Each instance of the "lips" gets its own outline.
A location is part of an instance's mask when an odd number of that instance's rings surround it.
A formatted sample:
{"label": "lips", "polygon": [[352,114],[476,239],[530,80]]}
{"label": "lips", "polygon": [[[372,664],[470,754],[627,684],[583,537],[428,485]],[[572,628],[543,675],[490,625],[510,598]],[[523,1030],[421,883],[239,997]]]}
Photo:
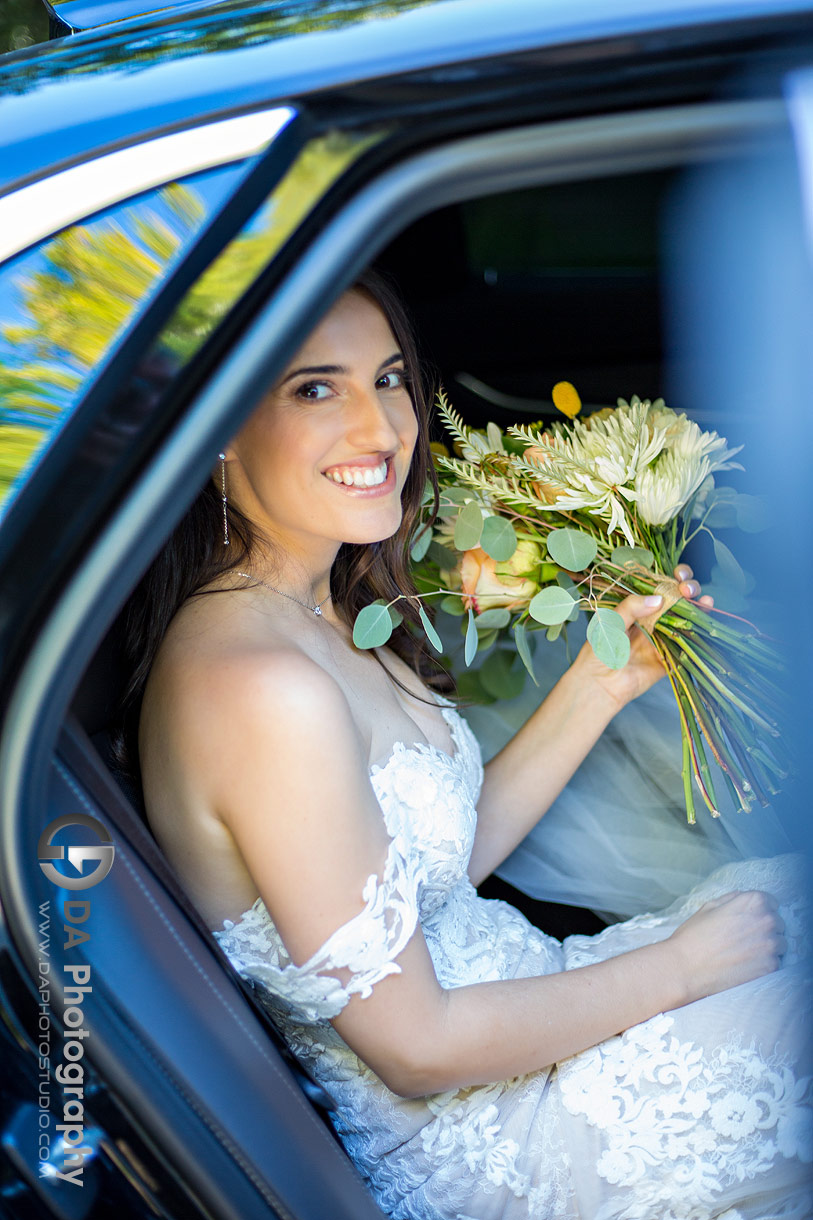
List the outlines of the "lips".
{"label": "lips", "polygon": [[394,482],[394,464],[392,455],[359,460],[355,462],[333,466],[322,472],[329,482],[346,489],[356,492],[388,491]]}

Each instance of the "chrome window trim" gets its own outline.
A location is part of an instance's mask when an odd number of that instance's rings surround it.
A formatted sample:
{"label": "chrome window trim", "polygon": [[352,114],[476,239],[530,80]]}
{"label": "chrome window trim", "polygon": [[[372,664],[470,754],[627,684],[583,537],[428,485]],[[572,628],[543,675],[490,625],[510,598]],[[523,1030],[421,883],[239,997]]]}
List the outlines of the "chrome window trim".
{"label": "chrome window trim", "polygon": [[71,224],[144,191],[220,165],[225,165],[263,152],[297,114],[291,106],[278,106],[201,124],[114,150],[47,176],[0,197],[0,263]]}
{"label": "chrome window trim", "polygon": [[453,202],[514,189],[729,156],[763,138],[787,130],[787,112],[779,99],[681,106],[549,123],[455,140],[402,161],[363,187],[324,227],[277,292],[260,311],[94,543],[40,631],[11,694],[0,738],[0,805],[7,813],[0,823],[0,874],[8,921],[32,971],[37,960],[36,922],[25,904],[24,885],[16,870],[16,829],[40,764],[47,759],[71,694],[106,627],[119,609],[122,587],[130,588],[154,549],[149,539],[177,499],[177,488],[201,482],[223,440],[246,418],[301,335],[391,238],[419,216]]}

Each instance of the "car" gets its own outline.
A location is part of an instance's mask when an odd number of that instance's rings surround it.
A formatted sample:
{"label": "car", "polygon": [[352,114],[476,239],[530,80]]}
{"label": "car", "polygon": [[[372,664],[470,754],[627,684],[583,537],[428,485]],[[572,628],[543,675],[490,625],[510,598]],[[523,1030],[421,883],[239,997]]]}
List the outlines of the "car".
{"label": "car", "polygon": [[[110,761],[108,732],[122,683],[116,620],[130,592],[209,474],[214,457],[331,302],[373,261],[399,280],[437,373],[469,422],[551,417],[550,386],[567,378],[590,404],[661,393],[705,423],[752,438],[756,476],[782,486],[783,529],[753,547],[763,578],[782,582],[809,558],[805,468],[809,430],[810,244],[813,232],[813,8],[809,0],[530,0],[162,0],[52,0],[49,41],[0,57],[0,1055],[0,1210],[11,1217],[162,1217],[216,1220],[369,1220],[381,1214],[331,1131],[331,1099],[293,1061],[248,983],[235,975],[147,830],[137,793],[124,787]],[[788,694],[801,724],[810,650],[803,634]],[[791,791],[786,817],[799,821],[802,806]]]}

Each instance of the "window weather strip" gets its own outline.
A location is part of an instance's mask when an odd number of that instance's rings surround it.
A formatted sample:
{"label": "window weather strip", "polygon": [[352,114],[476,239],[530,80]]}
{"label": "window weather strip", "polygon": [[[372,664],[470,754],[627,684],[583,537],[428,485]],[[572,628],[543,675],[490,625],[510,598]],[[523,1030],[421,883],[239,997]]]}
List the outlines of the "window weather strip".
{"label": "window weather strip", "polygon": [[49,235],[96,212],[152,188],[216,166],[232,163],[265,150],[297,113],[289,105],[276,107],[213,122],[159,136],[107,153],[42,178],[0,198],[0,263]]}

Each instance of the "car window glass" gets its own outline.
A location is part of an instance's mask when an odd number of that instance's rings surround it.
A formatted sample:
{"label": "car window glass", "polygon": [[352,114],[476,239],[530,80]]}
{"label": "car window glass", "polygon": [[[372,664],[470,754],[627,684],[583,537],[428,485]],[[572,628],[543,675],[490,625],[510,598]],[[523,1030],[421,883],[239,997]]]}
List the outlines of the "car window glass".
{"label": "car window glass", "polygon": [[123,329],[150,298],[241,174],[242,163],[234,163],[152,190],[60,232],[0,267],[0,516],[26,480],[42,452],[70,416],[99,365]]}
{"label": "car window glass", "polygon": [[333,131],[309,140],[288,171],[248,221],[195,282],[141,361],[135,375],[137,386],[121,389],[131,402],[142,396],[145,401],[155,401],[155,394],[174,378],[201,348],[220,322],[271,261],[344,170],[381,137],[381,132],[345,133]]}

